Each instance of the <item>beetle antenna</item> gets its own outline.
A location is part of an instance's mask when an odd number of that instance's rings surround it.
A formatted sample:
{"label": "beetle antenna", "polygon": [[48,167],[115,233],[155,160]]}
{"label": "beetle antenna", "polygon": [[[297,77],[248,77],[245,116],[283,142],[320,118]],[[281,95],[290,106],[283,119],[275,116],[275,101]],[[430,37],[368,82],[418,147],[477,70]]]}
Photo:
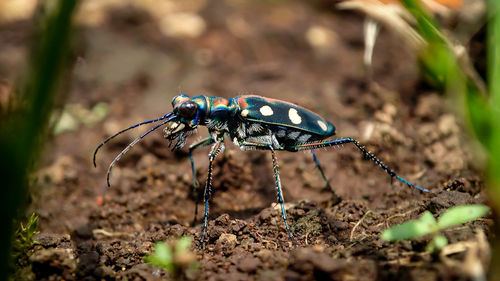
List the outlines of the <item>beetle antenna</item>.
{"label": "beetle antenna", "polygon": [[135,139],[124,149],[115,158],[111,163],[108,169],[107,174],[107,184],[109,188],[110,186],[110,180],[109,182],[111,172],[113,167],[122,157],[125,154],[137,143],[147,135],[165,124],[173,119],[176,116],[169,118],[166,120],[155,126]]}
{"label": "beetle antenna", "polygon": [[121,134],[129,130],[137,127],[143,125],[160,121],[171,116],[173,113],[171,112],[169,113],[156,119],[145,121],[131,126],[118,132],[104,140],[104,141],[97,146],[94,152],[93,157],[93,162],[95,168],[96,166],[96,155],[100,148],[112,139]]}

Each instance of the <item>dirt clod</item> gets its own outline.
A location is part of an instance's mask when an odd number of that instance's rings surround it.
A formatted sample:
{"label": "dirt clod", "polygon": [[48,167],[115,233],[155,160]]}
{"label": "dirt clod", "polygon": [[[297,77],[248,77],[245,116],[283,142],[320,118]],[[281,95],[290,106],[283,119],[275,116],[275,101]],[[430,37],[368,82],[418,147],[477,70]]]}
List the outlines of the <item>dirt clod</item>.
{"label": "dirt clod", "polygon": [[442,191],[434,197],[430,199],[430,202],[426,208],[435,214],[439,214],[441,211],[449,208],[456,205],[460,205],[471,204],[475,202],[474,198],[469,194],[464,192],[454,191]]}
{"label": "dirt clod", "polygon": [[237,243],[237,239],[236,235],[228,233],[222,233],[216,242],[216,246],[215,250],[220,253],[226,256],[230,255],[235,247]]}
{"label": "dirt clod", "polygon": [[245,256],[237,260],[236,263],[235,263],[240,270],[244,272],[251,273],[257,270],[258,266],[262,263],[257,258],[250,256]]}
{"label": "dirt clod", "polygon": [[43,249],[36,252],[30,257],[30,261],[32,264],[32,269],[37,279],[43,279],[52,277],[53,278],[61,277],[68,280],[73,280],[73,275],[77,266],[75,256],[71,249],[57,249],[51,248],[49,249]]}
{"label": "dirt clod", "polygon": [[38,242],[38,244],[46,248],[53,247],[55,247],[61,244],[70,242],[70,235],[68,234],[58,234],[46,233],[42,233],[36,236],[35,236],[34,240]]}

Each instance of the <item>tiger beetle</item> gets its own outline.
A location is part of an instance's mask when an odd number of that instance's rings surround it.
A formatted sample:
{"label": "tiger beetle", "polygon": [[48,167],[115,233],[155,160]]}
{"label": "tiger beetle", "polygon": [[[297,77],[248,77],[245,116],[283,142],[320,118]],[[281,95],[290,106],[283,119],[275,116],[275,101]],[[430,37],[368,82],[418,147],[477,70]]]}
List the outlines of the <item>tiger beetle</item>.
{"label": "tiger beetle", "polygon": [[206,182],[204,192],[204,202],[205,206],[202,235],[200,241],[202,247],[205,242],[207,229],[209,208],[209,201],[212,191],[212,175],[214,159],[224,150],[224,138],[228,135],[241,150],[267,150],[271,152],[277,196],[277,200],[280,205],[282,218],[288,235],[293,244],[296,244],[288,223],[284,206],[284,202],[275,151],[286,151],[295,152],[305,150],[311,150],[314,162],[328,185],[328,182],[313,149],[323,148],[351,143],[360,150],[363,155],[383,169],[386,173],[407,185],[423,192],[429,191],[413,184],[398,175],[356,140],[350,137],[337,139],[325,140],[335,134],[335,126],[314,112],[289,102],[253,95],[246,95],[228,99],[221,97],[211,97],[202,95],[191,97],[182,94],[174,97],[172,103],[173,111],[155,119],[138,123],[120,131],[109,137],[99,144],[94,152],[93,159],[94,166],[96,166],[96,154],[101,147],[115,137],[129,130],[145,124],[160,122],[131,142],[111,163],[107,172],[107,183],[110,187],[109,179],[113,167],[133,146],[150,133],[165,125],[165,137],[169,142],[169,147],[173,144],[172,151],[184,147],[187,137],[193,133],[198,126],[206,126],[209,131],[209,136],[189,146],[189,155],[193,178],[193,188],[197,187],[194,162],[192,154],[195,149],[212,145],[209,156],[208,176]]}

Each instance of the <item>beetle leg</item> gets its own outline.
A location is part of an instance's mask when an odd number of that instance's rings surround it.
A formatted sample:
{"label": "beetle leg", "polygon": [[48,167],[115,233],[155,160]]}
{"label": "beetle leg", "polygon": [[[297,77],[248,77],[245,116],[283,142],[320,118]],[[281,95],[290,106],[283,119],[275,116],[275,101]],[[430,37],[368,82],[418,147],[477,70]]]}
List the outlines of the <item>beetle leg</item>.
{"label": "beetle leg", "polygon": [[329,140],[320,142],[303,144],[287,147],[286,149],[291,151],[308,150],[333,146],[345,144],[349,143],[353,143],[369,160],[371,160],[383,169],[387,173],[392,177],[390,178],[395,178],[400,181],[404,183],[410,187],[415,188],[421,191],[425,192],[429,192],[429,190],[418,186],[411,183],[398,175],[374,155],[368,151],[356,140],[352,138],[340,138],[342,139]]}
{"label": "beetle leg", "polygon": [[321,166],[314,150],[313,149],[309,150],[311,151],[313,158],[314,161],[325,183],[325,189],[328,189],[332,194],[332,203],[330,204],[334,205],[340,202],[342,200],[341,199],[330,185],[328,180],[324,173],[324,172]]}
{"label": "beetle leg", "polygon": [[214,143],[214,139],[210,136],[193,143],[189,148],[189,156],[191,164],[192,176],[193,183],[192,187],[196,198],[195,204],[195,208],[193,221],[193,225],[195,225],[197,217],[198,209],[198,205],[200,201],[199,190],[198,192],[199,185],[197,180],[195,167],[193,155],[192,154],[194,150],[207,146],[213,143]]}
{"label": "beetle leg", "polygon": [[203,228],[199,246],[203,247],[205,241],[208,223],[209,201],[211,193],[212,185],[211,181],[212,181],[213,162],[215,158],[224,148],[223,139],[217,139],[214,144],[209,155],[209,161],[208,174],[204,194],[204,201],[205,205],[204,220]]}
{"label": "beetle leg", "polygon": [[272,155],[272,159],[274,172],[276,184],[277,197],[278,201],[280,204],[282,217],[286,228],[286,230],[293,245],[297,245],[296,244],[293,234],[290,229],[286,216],[286,212],[284,206],[284,201],[282,193],[281,183],[279,175],[277,160],[275,153],[275,150],[271,147],[273,146],[269,146],[269,150],[271,150]]}
{"label": "beetle leg", "polygon": [[243,141],[239,146],[246,147],[252,147],[256,149],[263,150],[270,150],[272,154],[272,158],[275,180],[275,184],[277,195],[277,199],[280,204],[282,218],[284,222],[286,230],[291,241],[293,245],[296,245],[296,241],[295,241],[293,233],[291,231],[287,220],[286,213],[284,206],[284,199],[282,194],[282,190],[281,183],[279,175],[277,160],[275,153],[275,149],[271,145],[252,141]]}
{"label": "beetle leg", "polygon": [[309,150],[311,151],[313,158],[314,161],[325,183],[325,186],[331,189],[329,182],[326,176],[325,175],[323,170],[321,166],[314,150],[313,149]]}

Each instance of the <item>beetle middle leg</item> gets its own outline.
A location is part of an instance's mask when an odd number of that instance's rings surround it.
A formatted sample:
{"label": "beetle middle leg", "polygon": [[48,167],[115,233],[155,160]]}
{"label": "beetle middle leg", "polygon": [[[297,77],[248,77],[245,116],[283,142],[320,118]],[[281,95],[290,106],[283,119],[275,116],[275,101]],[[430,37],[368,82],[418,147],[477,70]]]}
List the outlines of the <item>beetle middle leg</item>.
{"label": "beetle middle leg", "polygon": [[192,154],[194,150],[207,146],[214,143],[214,140],[212,136],[210,136],[193,143],[189,148],[189,156],[191,164],[192,176],[193,183],[192,185],[193,191],[195,195],[195,208],[193,222],[193,227],[195,224],[197,219],[198,207],[201,198],[200,197],[198,187],[199,189],[199,185],[197,180],[195,167],[193,155]]}
{"label": "beetle middle leg", "polygon": [[290,229],[286,216],[286,212],[284,206],[284,201],[282,193],[281,183],[278,170],[277,159],[275,155],[275,151],[270,145],[269,148],[271,150],[274,173],[275,177],[277,194],[278,201],[280,204],[283,221],[284,221],[286,229],[290,239],[295,246],[296,244],[293,234]]}
{"label": "beetle middle leg", "polygon": [[275,149],[269,144],[254,142],[249,141],[245,141],[240,144],[240,146],[245,147],[252,147],[256,149],[263,150],[270,150],[272,155],[272,160],[275,179],[275,184],[277,195],[278,204],[280,203],[282,219],[283,219],[287,233],[293,245],[296,245],[296,240],[295,242],[294,236],[290,228],[287,220],[286,213],[284,205],[284,200],[282,192],[281,182],[278,169],[277,159],[275,153]]}

